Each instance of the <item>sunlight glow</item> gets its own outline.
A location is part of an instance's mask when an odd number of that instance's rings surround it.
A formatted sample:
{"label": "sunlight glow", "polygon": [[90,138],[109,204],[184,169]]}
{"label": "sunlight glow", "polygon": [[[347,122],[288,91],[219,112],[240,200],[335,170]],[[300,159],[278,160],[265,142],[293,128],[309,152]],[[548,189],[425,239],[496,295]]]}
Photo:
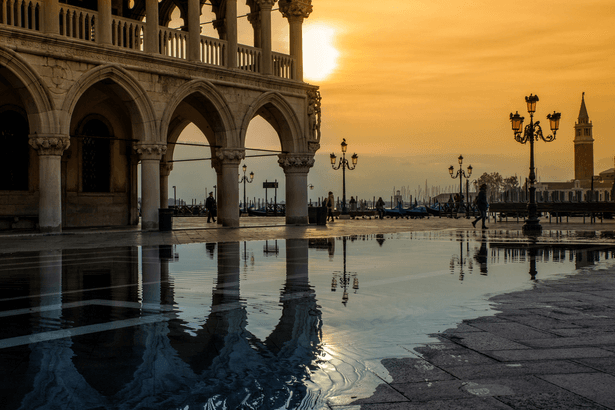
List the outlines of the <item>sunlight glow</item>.
{"label": "sunlight glow", "polygon": [[333,45],[336,33],[336,29],[330,26],[323,24],[314,24],[312,25],[306,25],[303,30],[303,59],[304,77],[311,80],[318,81],[324,80],[334,72],[337,66],[337,59],[340,53]]}

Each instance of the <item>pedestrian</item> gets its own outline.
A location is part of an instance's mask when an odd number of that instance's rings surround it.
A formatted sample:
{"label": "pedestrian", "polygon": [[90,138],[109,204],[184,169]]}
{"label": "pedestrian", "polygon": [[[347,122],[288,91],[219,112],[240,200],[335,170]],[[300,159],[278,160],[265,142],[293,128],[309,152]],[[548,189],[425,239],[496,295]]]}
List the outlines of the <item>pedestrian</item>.
{"label": "pedestrian", "polygon": [[383,219],[384,213],[384,206],[385,204],[382,198],[380,196],[378,200],[376,203],[376,209],[378,213],[379,218],[382,219]]}
{"label": "pedestrian", "polygon": [[349,202],[350,211],[355,211],[357,210],[356,201],[352,195]]}
{"label": "pedestrian", "polygon": [[216,201],[214,197],[213,196],[213,192],[209,192],[209,196],[206,200],[205,206],[208,213],[207,223],[210,223],[210,220],[213,220],[213,222],[217,222],[215,218],[217,209],[216,208]]}
{"label": "pedestrian", "polygon": [[483,183],[480,187],[478,195],[476,201],[477,207],[480,213],[478,217],[472,222],[473,227],[476,227],[476,223],[480,220],[482,220],[482,229],[489,229],[485,224],[487,215],[487,210],[489,206],[487,199],[486,193],[487,189],[487,185]]}
{"label": "pedestrian", "polygon": [[334,222],[333,211],[335,204],[335,199],[333,193],[329,190],[328,196],[326,200],[327,212],[327,221],[329,221],[329,217],[333,223]]}

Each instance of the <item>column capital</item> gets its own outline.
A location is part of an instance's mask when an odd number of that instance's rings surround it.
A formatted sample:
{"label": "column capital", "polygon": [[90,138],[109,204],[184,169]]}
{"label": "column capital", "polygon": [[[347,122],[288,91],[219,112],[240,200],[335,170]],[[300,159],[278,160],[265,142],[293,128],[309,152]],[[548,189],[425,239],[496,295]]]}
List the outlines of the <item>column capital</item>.
{"label": "column capital", "polygon": [[166,153],[167,147],[165,144],[145,143],[139,142],[141,143],[134,143],[133,148],[135,152],[141,160],[160,160],[162,156]]}
{"label": "column capital", "polygon": [[223,163],[230,162],[239,162],[245,158],[245,150],[236,148],[225,148],[216,150],[215,156],[217,160]]}
{"label": "column capital", "polygon": [[161,162],[160,165],[160,175],[168,177],[173,169],[173,163],[163,162]]}
{"label": "column capital", "polygon": [[312,4],[312,0],[279,0],[279,7],[280,11],[285,18],[299,18],[303,19],[309,16],[313,9]]}
{"label": "column capital", "polygon": [[260,7],[262,9],[269,9],[273,8],[274,4],[275,4],[276,0],[256,0],[256,2]]}
{"label": "column capital", "polygon": [[306,153],[299,154],[279,154],[278,157],[279,157],[278,161],[279,165],[283,168],[285,173],[292,172],[308,172],[315,162],[314,158],[314,154]]}
{"label": "column capital", "polygon": [[41,134],[43,135],[34,134],[29,136],[29,145],[37,151],[39,156],[50,155],[61,156],[66,149],[70,146],[70,138],[68,135],[50,134]]}

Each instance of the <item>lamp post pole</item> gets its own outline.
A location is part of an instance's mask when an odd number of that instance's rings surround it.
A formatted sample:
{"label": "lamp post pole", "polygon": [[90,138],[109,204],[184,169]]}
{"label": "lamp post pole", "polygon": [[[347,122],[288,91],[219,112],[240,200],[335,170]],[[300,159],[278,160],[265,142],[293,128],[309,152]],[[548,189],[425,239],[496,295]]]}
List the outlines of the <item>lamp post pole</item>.
{"label": "lamp post pole", "polygon": [[[463,192],[462,185],[463,178],[469,179],[472,174],[473,167],[470,164],[467,168],[468,173],[466,174],[462,168],[463,164],[463,156],[461,155],[458,157],[459,169],[455,174],[454,169],[452,165],[448,168],[450,176],[454,179],[458,177],[460,181],[459,192],[459,207],[461,208],[463,201],[462,202]],[[469,212],[466,208],[466,215],[469,219]]]}
{"label": "lamp post pole", "polygon": [[254,178],[254,172],[249,173],[249,178],[246,176],[247,166],[244,164],[242,168],[244,176],[239,180],[240,185],[243,181],[243,203],[244,213],[247,212],[246,197],[246,183],[252,183]]}
{"label": "lamp post pole", "polygon": [[545,142],[551,142],[555,139],[556,131],[558,130],[561,114],[556,112],[547,115],[553,135],[544,136],[540,124],[540,120],[534,123],[533,116],[536,109],[536,103],[540,99],[535,95],[525,96],[528,112],[530,115],[530,124],[526,125],[522,134],[523,120],[525,119],[516,112],[513,116],[511,112],[510,117],[515,140],[520,143],[525,144],[530,141],[530,166],[528,182],[529,186],[528,218],[523,226],[523,231],[527,233],[540,233],[542,229],[540,222],[537,216],[537,209],[535,193],[536,190],[535,185],[536,179],[534,159],[534,141],[540,138]]}
{"label": "lamp post pole", "polygon": [[176,201],[176,186],[173,186],[174,194],[174,206],[175,208],[177,204]]}
{"label": "lamp post pole", "polygon": [[352,161],[352,167],[349,162],[345,157],[345,154],[347,150],[347,144],[344,138],[341,144],[342,156],[337,166],[336,167],[336,162],[337,156],[333,153],[330,154],[330,158],[332,167],[335,170],[342,168],[343,178],[343,189],[342,206],[342,210],[341,214],[346,220],[349,216],[348,210],[346,206],[346,193],[345,172],[346,168],[349,170],[354,170],[356,166],[358,160],[358,156],[356,153],[352,155],[351,159]]}

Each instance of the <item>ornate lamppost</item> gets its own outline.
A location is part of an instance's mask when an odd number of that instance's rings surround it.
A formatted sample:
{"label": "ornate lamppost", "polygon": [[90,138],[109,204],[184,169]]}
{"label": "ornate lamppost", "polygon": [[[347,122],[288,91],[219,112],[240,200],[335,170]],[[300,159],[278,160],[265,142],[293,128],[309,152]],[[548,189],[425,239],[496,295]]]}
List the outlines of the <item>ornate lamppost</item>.
{"label": "ornate lamppost", "polygon": [[546,142],[551,142],[555,139],[556,131],[558,130],[561,114],[556,112],[547,115],[553,135],[544,136],[540,125],[540,121],[533,123],[533,116],[536,109],[536,103],[540,99],[535,95],[525,96],[527,106],[527,110],[530,115],[530,124],[526,125],[522,134],[521,130],[523,126],[524,117],[520,116],[517,111],[514,115],[510,112],[510,119],[515,140],[520,143],[525,144],[530,141],[530,156],[529,187],[528,218],[523,226],[523,231],[529,233],[539,233],[542,229],[537,214],[537,209],[535,193],[536,189],[535,187],[536,177],[534,163],[534,141],[540,139]]}
{"label": "ornate lamppost", "polygon": [[242,168],[244,174],[242,178],[239,181],[240,185],[243,181],[243,189],[244,197],[243,201],[244,209],[244,213],[247,212],[246,195],[246,183],[252,183],[254,178],[254,172],[249,173],[249,180],[247,176],[246,177],[247,166],[244,164]]}
{"label": "ornate lamppost", "polygon": [[333,272],[333,276],[331,286],[331,291],[335,292],[339,281],[340,288],[343,290],[342,298],[342,302],[345,307],[349,299],[347,288],[349,287],[351,278],[352,278],[352,287],[354,290],[355,295],[359,287],[359,280],[357,276],[356,272],[347,272],[346,267],[346,247],[347,237],[342,237],[343,247],[343,272]]}
{"label": "ornate lamppost", "polygon": [[334,153],[330,153],[330,157],[332,168],[335,170],[342,168],[343,176],[343,189],[342,206],[342,210],[341,214],[347,218],[349,214],[346,205],[346,195],[345,172],[346,168],[350,170],[354,170],[356,166],[358,160],[358,156],[356,153],[352,155],[351,159],[352,161],[352,167],[349,163],[345,156],[347,149],[347,144],[344,137],[342,144],[341,142],[342,155],[337,166],[335,165],[337,157]]}
{"label": "ornate lamppost", "polygon": [[[460,181],[459,194],[459,212],[463,203],[462,199],[463,197],[463,183],[462,185],[463,178],[469,179],[472,174],[473,167],[470,164],[467,168],[467,175],[462,168],[463,160],[463,156],[461,155],[458,157],[459,169],[455,174],[453,165],[451,165],[448,170],[450,175],[453,179],[459,177]],[[469,217],[469,211],[467,208],[466,211],[467,217]]]}

